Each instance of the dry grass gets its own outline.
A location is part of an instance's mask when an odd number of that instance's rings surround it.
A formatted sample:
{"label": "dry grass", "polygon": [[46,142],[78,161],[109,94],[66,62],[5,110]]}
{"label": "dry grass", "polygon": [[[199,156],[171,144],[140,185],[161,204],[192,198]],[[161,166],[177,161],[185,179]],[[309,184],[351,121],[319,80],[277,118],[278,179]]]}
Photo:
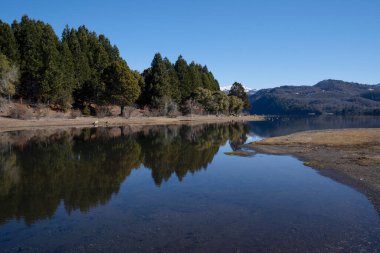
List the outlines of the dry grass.
{"label": "dry grass", "polygon": [[207,116],[182,116],[174,118],[168,117],[133,117],[129,118],[117,117],[106,117],[102,118],[92,117],[81,117],[73,118],[70,114],[63,118],[44,118],[27,120],[13,119],[0,117],[0,132],[16,130],[48,128],[49,127],[71,127],[75,126],[79,127],[98,126],[113,126],[136,125],[160,125],[173,124],[196,123],[207,123],[230,122],[255,121],[261,121],[265,120],[265,117],[252,115],[248,116],[237,117],[223,116],[225,117]]}
{"label": "dry grass", "polygon": [[372,128],[374,129],[348,129],[336,130],[314,131],[310,131],[292,134],[291,135],[271,138],[256,142],[256,144],[265,145],[290,145],[294,144],[303,145],[335,146],[337,147],[340,146],[365,145],[373,145],[380,144],[380,129]]}

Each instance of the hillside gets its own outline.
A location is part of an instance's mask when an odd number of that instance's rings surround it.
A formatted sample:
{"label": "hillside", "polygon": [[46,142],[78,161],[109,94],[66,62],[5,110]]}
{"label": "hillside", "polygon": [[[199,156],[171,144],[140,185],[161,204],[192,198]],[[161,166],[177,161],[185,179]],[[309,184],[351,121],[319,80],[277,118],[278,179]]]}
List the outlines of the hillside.
{"label": "hillside", "polygon": [[354,115],[358,114],[363,115],[380,115],[380,85],[369,85],[347,82],[336,80],[324,80],[313,86],[285,86],[269,89],[263,89],[249,97],[252,105],[251,113],[256,114],[298,115],[303,115],[314,114],[318,115],[323,114]]}

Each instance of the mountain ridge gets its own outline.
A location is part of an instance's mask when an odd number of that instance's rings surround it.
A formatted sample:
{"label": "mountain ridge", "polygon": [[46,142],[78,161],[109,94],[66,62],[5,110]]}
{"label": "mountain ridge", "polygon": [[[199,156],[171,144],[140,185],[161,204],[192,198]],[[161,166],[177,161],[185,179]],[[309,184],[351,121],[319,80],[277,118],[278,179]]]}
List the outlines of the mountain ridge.
{"label": "mountain ridge", "polygon": [[380,115],[380,86],[356,83],[352,82],[347,82],[340,80],[327,79],[319,82],[312,86],[282,86],[274,88],[260,90],[249,97],[252,105],[251,113],[256,114],[298,115],[303,115],[314,114],[318,115],[325,114],[350,115]]}

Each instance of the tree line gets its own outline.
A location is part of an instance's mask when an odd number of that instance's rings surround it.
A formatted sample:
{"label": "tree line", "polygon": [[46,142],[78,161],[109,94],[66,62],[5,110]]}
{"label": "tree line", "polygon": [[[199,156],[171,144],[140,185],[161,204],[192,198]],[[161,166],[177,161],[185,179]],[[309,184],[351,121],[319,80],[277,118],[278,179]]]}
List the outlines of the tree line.
{"label": "tree line", "polygon": [[30,103],[41,103],[51,105],[63,111],[72,107],[83,109],[88,104],[105,105],[119,105],[122,109],[126,106],[146,107],[157,110],[162,114],[178,111],[185,113],[192,112],[195,107],[199,112],[222,113],[237,113],[249,106],[248,98],[241,84],[235,83],[229,95],[221,91],[218,82],[208,68],[194,62],[189,63],[180,55],[174,64],[158,53],[154,57],[150,67],[140,73],[131,69],[121,56],[117,47],[111,43],[107,37],[88,30],[85,26],[74,28],[65,27],[60,39],[49,24],[23,16],[20,22],[15,21],[10,25],[0,20],[0,94],[9,99],[13,98],[22,99]]}

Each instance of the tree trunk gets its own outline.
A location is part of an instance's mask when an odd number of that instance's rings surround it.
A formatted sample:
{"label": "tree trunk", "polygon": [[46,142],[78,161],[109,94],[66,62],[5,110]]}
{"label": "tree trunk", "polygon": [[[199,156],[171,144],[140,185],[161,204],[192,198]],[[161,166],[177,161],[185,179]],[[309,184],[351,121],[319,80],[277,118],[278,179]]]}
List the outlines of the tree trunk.
{"label": "tree trunk", "polygon": [[120,115],[121,117],[125,117],[126,116],[125,113],[125,109],[124,111],[125,107],[124,105],[119,106],[121,107],[121,111]]}

